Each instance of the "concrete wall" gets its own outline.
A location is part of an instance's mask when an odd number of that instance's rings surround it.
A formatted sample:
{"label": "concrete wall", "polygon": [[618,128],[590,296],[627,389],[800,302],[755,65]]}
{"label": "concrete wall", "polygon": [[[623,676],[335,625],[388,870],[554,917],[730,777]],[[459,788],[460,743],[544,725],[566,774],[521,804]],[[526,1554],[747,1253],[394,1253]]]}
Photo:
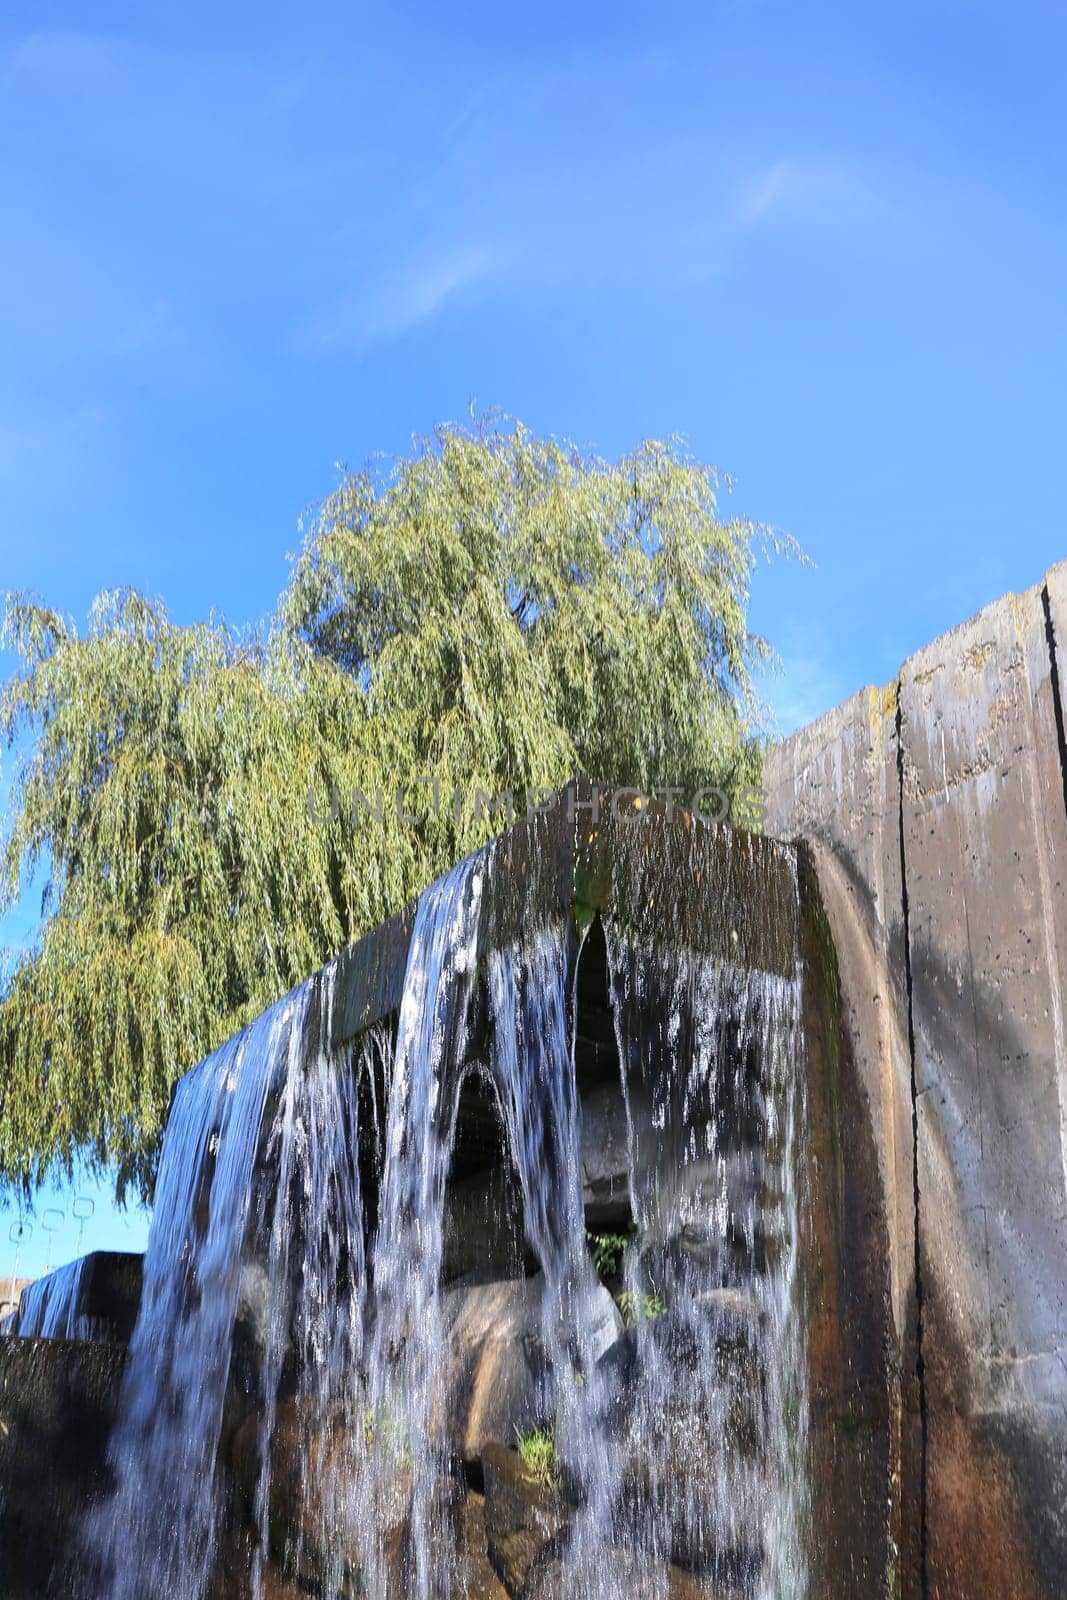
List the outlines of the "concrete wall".
{"label": "concrete wall", "polygon": [[125,1346],[0,1337],[0,1595],[5,1600],[68,1600],[95,1592],[90,1576],[79,1566],[78,1533],[94,1500],[111,1488],[104,1461],[126,1360]]}
{"label": "concrete wall", "polygon": [[765,774],[768,833],[809,838],[840,969],[843,1009],[875,1139],[890,1244],[894,1332],[901,1375],[903,1592],[939,1597],[1061,1595],[1067,1587],[1067,1290],[1067,759],[1060,685],[1067,682],[1067,562],[1026,594],[1006,597],[911,658],[886,690],[867,689],[769,753]]}

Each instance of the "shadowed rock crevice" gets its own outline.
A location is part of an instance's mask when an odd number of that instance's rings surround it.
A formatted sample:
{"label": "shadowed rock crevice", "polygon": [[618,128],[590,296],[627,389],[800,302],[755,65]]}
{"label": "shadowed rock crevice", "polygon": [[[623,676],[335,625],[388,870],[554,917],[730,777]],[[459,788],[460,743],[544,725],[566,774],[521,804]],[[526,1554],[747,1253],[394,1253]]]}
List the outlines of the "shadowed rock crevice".
{"label": "shadowed rock crevice", "polygon": [[1065,724],[1062,688],[1055,627],[1049,586],[1046,581],[1041,592],[1045,624],[1058,751],[1065,808],[1067,812],[1067,728]]}

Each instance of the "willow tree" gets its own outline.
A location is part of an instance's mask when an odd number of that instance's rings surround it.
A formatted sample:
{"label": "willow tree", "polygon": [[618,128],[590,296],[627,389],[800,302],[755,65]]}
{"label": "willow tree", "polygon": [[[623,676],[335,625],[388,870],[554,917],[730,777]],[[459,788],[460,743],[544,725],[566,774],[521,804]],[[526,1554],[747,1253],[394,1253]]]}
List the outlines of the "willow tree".
{"label": "willow tree", "polygon": [[0,1180],[32,1190],[51,1171],[81,1162],[118,1173],[118,1188],[147,1188],[174,1079],[198,1057],[495,830],[496,820],[475,798],[560,785],[577,772],[628,785],[739,790],[758,776],[751,669],[768,651],[745,620],[758,529],[718,515],[715,475],[668,444],[649,442],[613,465],[492,420],[474,432],[444,427],[400,463],[346,477],[321,510],[270,623],[241,636],[219,621],[179,628],[160,605],[128,590],[99,598],[84,632],[34,598],[9,596],[4,640],[20,662],[0,701],[6,740],[18,759],[0,865],[0,904],[10,906],[35,870],[47,876],[39,937],[0,992]]}

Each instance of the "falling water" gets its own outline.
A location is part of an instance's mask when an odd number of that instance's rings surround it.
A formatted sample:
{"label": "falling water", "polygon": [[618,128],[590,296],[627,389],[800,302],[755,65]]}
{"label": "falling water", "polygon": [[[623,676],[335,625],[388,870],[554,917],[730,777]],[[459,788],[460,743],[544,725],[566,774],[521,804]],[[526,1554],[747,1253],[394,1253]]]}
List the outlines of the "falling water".
{"label": "falling water", "polygon": [[[628,1538],[648,1556],[695,1567],[753,1600],[799,1600],[807,1594],[803,1517],[806,1405],[798,1289],[798,1228],[795,1141],[801,1080],[797,1069],[799,982],[632,938],[610,924],[607,933],[614,1009],[630,1131],[630,1184],[637,1233],[625,1260],[627,1290],[636,1324],[632,1340],[635,1372],[606,1418],[616,1452],[606,1482],[617,1527],[621,1510]],[[637,1462],[642,1483],[632,1487]]]}
{"label": "falling water", "polygon": [[521,1180],[528,1240],[544,1268],[544,1344],[551,1369],[551,1410],[558,1463],[575,1507],[572,1530],[539,1594],[613,1600],[634,1578],[618,1546],[638,1557],[644,1593],[665,1595],[670,1561],[703,1573],[749,1600],[797,1600],[806,1593],[803,1520],[805,1406],[797,1279],[798,1234],[795,1159],[799,977],[783,978],[632,936],[611,921],[606,928],[612,993],[629,1133],[629,1174],[636,1232],[625,1263],[627,1313],[636,1326],[601,1362],[593,1359],[591,1305],[579,1162],[580,1120],[565,982],[567,967],[563,934],[549,930],[489,961],[495,1056],[510,1151]]}
{"label": "falling water", "polygon": [[354,1553],[362,1592],[371,1600],[395,1596],[439,1600],[463,1591],[464,1573],[450,1554],[450,1515],[458,1488],[449,1459],[444,1328],[439,1297],[446,1191],[462,1085],[472,1070],[492,1076],[509,1145],[522,1185],[528,1240],[545,1267],[542,1311],[551,1406],[559,1412],[573,1406],[579,1375],[593,1365],[595,1283],[586,1250],[578,1162],[578,1110],[572,1062],[567,950],[562,921],[516,948],[490,955],[488,993],[493,1043],[488,1062],[470,1056],[470,1013],[477,989],[477,934],[484,880],[492,872],[492,851],[465,861],[422,896],[410,947],[386,1112],[379,1218],[366,1280],[374,1285],[364,1360],[340,1368],[329,1359],[308,1370],[303,1402],[310,1432],[322,1435],[340,1415],[339,1443],[305,1472],[305,1499],[314,1473],[318,1513],[316,1543],[334,1553],[320,1572],[321,1592],[331,1600],[343,1593]]}
{"label": "falling water", "polygon": [[[370,1469],[361,1474],[362,1567],[368,1600],[386,1600],[391,1565],[402,1567],[404,1591],[414,1600],[448,1595],[452,1577],[443,1558],[450,1483],[443,1427],[435,1426],[437,1388],[443,1363],[444,1335],[438,1292],[442,1256],[445,1191],[456,1124],[474,984],[478,926],[486,861],[484,853],[462,862],[421,897],[408,956],[388,1104],[380,1210],[374,1253],[375,1322],[369,1353],[364,1430]],[[396,1558],[387,1548],[399,1525],[398,1484],[407,1492],[406,1546]]]}
{"label": "falling water", "polygon": [[577,1403],[595,1361],[597,1318],[595,1302],[596,1282],[586,1244],[580,1161],[580,1118],[573,1052],[573,1008],[567,984],[571,966],[562,917],[515,946],[490,956],[489,981],[493,1038],[492,1065],[501,1105],[508,1149],[519,1178],[527,1240],[543,1269],[542,1330],[552,1390],[545,1403],[554,1407],[558,1432],[576,1422]]}
{"label": "falling water", "polygon": [[163,1151],[146,1262],[141,1313],[134,1333],[110,1455],[116,1479],[116,1495],[91,1516],[85,1539],[87,1564],[96,1571],[99,1600],[144,1600],[149,1594],[175,1600],[202,1600],[215,1555],[218,1515],[215,1472],[241,1280],[241,1260],[252,1198],[252,1179],[269,1101],[288,1071],[304,1060],[313,982],[291,993],[182,1080],[174,1100]]}
{"label": "falling water", "polygon": [[799,978],[752,971],[604,920],[625,1115],[634,1229],[624,1262],[628,1332],[605,1350],[603,1300],[586,1245],[575,1041],[579,944],[564,916],[533,916],[515,944],[479,956],[483,892],[497,861],[492,849],[461,863],[421,897],[409,951],[395,1043],[370,1033],[351,1058],[330,1057],[305,984],[181,1084],[168,1129],[138,1325],[113,1450],[117,1496],[93,1521],[89,1543],[104,1574],[98,1600],[204,1600],[217,1552],[222,1500],[216,1468],[238,1308],[249,1284],[260,1283],[262,1316],[245,1400],[253,1419],[251,1594],[262,1600],[266,1556],[278,1551],[277,1496],[288,1495],[284,1560],[324,1600],[359,1592],[370,1600],[459,1600],[465,1590],[450,1519],[462,1487],[451,1455],[443,1389],[447,1338],[440,1302],[446,1192],[463,1084],[473,1071],[491,1082],[522,1200],[527,1244],[541,1266],[543,1378],[539,1407],[551,1426],[570,1523],[537,1590],[543,1600],[618,1600],[637,1561],[645,1594],[666,1597],[668,1562],[747,1600],[798,1600],[806,1593],[804,1475],[806,1408],[798,1286],[797,1132],[803,1109],[798,1057]]}
{"label": "falling water", "polygon": [[363,1461],[358,1408],[353,1404],[365,1358],[367,1291],[364,1200],[358,1156],[365,1098],[370,1100],[372,1137],[377,1135],[375,1092],[387,1045],[377,1030],[367,1032],[349,1060],[321,1051],[297,1072],[289,1072],[257,1182],[259,1213],[253,1237],[266,1259],[266,1322],[256,1394],[259,1402],[254,1514],[258,1537],[252,1560],[252,1593],[261,1597],[264,1565],[271,1544],[272,1448],[287,1365],[296,1365],[295,1395],[290,1406],[290,1455],[299,1465],[300,1493],[311,1511],[298,1519],[290,1559],[298,1570],[315,1567],[329,1594],[340,1592],[346,1580],[346,1555],[359,1535],[349,1486],[360,1478]]}
{"label": "falling water", "polygon": [[101,1326],[83,1312],[83,1284],[86,1262],[81,1259],[60,1268],[27,1287],[22,1294],[18,1311],[13,1320],[12,1331],[20,1337],[78,1340],[91,1340],[101,1335]]}

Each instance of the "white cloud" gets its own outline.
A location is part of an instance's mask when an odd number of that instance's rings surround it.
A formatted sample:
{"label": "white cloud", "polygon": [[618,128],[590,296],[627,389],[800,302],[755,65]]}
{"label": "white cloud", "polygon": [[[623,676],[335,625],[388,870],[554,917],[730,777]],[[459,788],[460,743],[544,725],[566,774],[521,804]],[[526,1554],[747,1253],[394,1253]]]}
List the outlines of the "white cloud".
{"label": "white cloud", "polygon": [[513,290],[630,285],[663,293],[684,292],[729,274],[748,252],[750,236],[760,228],[840,230],[852,224],[868,201],[868,180],[856,165],[797,152],[758,158],[732,154],[745,146],[719,145],[708,127],[694,126],[684,114],[667,123],[641,113],[662,65],[642,60],[612,63],[612,71],[557,70],[499,75],[485,82],[442,124],[424,168],[390,193],[389,202],[361,231],[345,209],[315,249],[326,272],[348,263],[351,283],[339,294],[324,294],[319,308],[304,320],[304,345],[362,347],[409,331],[440,311],[461,292],[493,285]]}
{"label": "white cloud", "polygon": [[398,337],[433,318],[445,305],[460,294],[485,282],[493,274],[495,263],[490,252],[471,246],[429,254],[425,259],[416,258],[390,272],[384,273],[319,309],[308,322],[299,343],[306,347],[364,349],[377,341]]}
{"label": "white cloud", "polygon": [[808,160],[790,156],[780,158],[748,174],[741,183],[734,211],[734,225],[740,233],[750,232],[771,221],[800,223],[815,222],[822,224],[846,222],[875,197],[870,175],[850,163],[821,160]]}
{"label": "white cloud", "polygon": [[756,688],[769,708],[771,722],[770,731],[775,737],[784,737],[809,724],[845,699],[858,685],[845,683],[839,671],[830,664],[830,650],[821,629],[805,624],[795,624],[785,630],[784,640],[779,641],[780,671],[763,674]]}
{"label": "white cloud", "polygon": [[783,199],[795,185],[795,177],[788,162],[778,161],[768,170],[751,179],[743,192],[738,209],[738,222],[744,228],[751,228],[763,221],[771,211],[780,205]]}
{"label": "white cloud", "polygon": [[400,334],[433,316],[443,305],[462,291],[486,280],[493,270],[492,256],[484,249],[469,246],[414,264],[401,274],[395,282],[385,287],[373,331],[384,336]]}
{"label": "white cloud", "polygon": [[56,30],[31,33],[21,40],[10,53],[9,62],[13,71],[19,74],[81,80],[95,80],[109,73],[115,65],[118,51],[115,44],[97,35],[81,32]]}
{"label": "white cloud", "polygon": [[[258,283],[265,251],[272,320],[303,351],[362,350],[429,324],[464,296],[502,286],[515,291],[612,287],[670,295],[713,284],[744,260],[759,229],[847,228],[867,193],[858,169],[798,150],[758,155],[679,103],[677,114],[663,112],[664,87],[689,64],[669,56],[606,57],[559,67],[489,64],[481,81],[467,79],[450,101],[416,50],[401,94],[389,93],[389,40],[379,43],[380,68],[368,58],[358,101],[338,90],[345,78],[311,56],[265,72],[253,57],[201,59],[89,34],[54,32],[29,35],[10,56],[9,125],[36,119],[47,129],[51,107],[61,105],[92,183],[129,203],[128,214],[106,206],[87,225],[71,223],[69,208],[47,203],[33,158],[27,158],[0,243],[0,293],[13,323],[50,356],[103,345],[118,350],[224,332],[211,301],[231,299],[239,272]],[[174,218],[188,219],[173,252],[154,253],[156,233]],[[151,252],[156,278],[148,282],[143,261]],[[210,256],[218,242],[223,272]],[[207,305],[190,290],[204,285]]]}

